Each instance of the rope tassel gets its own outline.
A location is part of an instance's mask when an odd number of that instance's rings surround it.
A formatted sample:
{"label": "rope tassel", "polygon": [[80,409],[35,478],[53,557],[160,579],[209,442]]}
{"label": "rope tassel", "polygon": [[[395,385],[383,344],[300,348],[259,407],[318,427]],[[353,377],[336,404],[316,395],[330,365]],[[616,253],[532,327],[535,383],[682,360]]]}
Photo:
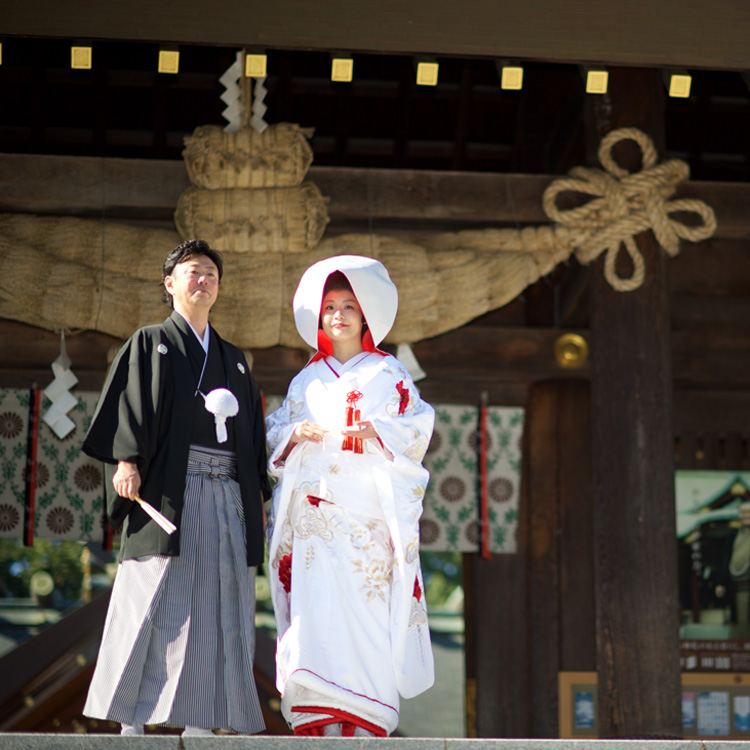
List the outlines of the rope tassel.
{"label": "rope tassel", "polygon": [[[356,390],[352,390],[347,395],[347,403],[350,405],[346,407],[346,427],[353,427],[361,418],[361,414],[360,410],[355,408],[356,402],[362,398],[363,394]],[[342,450],[349,450],[359,454],[363,454],[362,439],[352,436],[345,436],[342,445]]]}

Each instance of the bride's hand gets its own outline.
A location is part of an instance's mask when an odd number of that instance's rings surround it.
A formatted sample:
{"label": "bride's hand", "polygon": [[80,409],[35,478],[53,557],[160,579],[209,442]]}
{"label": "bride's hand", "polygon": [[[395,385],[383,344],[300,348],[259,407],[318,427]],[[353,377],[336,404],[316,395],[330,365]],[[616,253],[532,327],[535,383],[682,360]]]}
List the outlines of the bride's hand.
{"label": "bride's hand", "polygon": [[306,441],[317,442],[321,442],[329,432],[323,428],[308,420],[303,420],[294,430],[291,437],[290,442],[296,443]]}
{"label": "bride's hand", "polygon": [[342,430],[343,435],[365,439],[378,438],[379,436],[371,422],[367,421],[361,421],[356,423],[356,425],[352,427],[348,427]]}

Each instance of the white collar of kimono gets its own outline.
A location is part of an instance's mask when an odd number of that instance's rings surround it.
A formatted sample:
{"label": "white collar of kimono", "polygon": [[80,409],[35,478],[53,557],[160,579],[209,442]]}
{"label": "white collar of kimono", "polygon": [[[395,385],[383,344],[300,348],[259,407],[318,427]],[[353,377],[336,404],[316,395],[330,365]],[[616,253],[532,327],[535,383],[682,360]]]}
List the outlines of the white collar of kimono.
{"label": "white collar of kimono", "polygon": [[187,318],[183,315],[177,311],[183,318],[195,335],[204,350],[205,353],[208,353],[210,337],[210,323],[207,323],[204,333],[203,337],[200,336]]}
{"label": "white collar of kimono", "polygon": [[332,272],[339,271],[346,276],[355,294],[376,346],[384,339],[392,327],[396,317],[398,306],[398,292],[384,265],[375,259],[363,256],[339,255],[319,261],[306,270],[300,281],[293,300],[293,308],[296,327],[304,341],[316,351],[318,347],[318,323],[326,279]]}
{"label": "white collar of kimono", "polygon": [[222,443],[227,441],[228,437],[226,419],[234,416],[238,413],[239,407],[238,400],[231,391],[226,388],[215,388],[206,395],[200,390],[207,365],[210,336],[210,324],[207,323],[204,336],[200,337],[188,319],[183,314],[179,313],[187,323],[200,343],[206,354],[194,396],[200,394],[204,400],[204,405],[207,411],[214,415],[217,442]]}

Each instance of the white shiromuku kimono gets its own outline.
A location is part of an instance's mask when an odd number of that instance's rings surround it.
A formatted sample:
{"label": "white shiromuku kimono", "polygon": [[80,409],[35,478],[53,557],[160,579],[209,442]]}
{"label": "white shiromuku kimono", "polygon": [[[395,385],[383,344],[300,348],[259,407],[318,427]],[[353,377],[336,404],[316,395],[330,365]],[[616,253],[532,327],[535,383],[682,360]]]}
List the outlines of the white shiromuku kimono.
{"label": "white shiromuku kimono", "polygon": [[[390,734],[398,724],[399,696],[412,697],[431,687],[435,677],[419,557],[419,520],[429,473],[420,465],[429,443],[434,421],[434,409],[422,400],[409,374],[395,357],[377,352],[365,352],[342,364],[331,356],[312,362],[293,379],[283,405],[266,419],[267,439],[272,452],[268,466],[277,480],[269,522],[269,575],[278,631],[277,658],[277,686],[282,696],[282,713],[292,728],[312,729],[336,722],[355,724],[379,735]],[[361,454],[353,438],[348,439],[353,449],[345,450],[340,430],[347,425],[347,408],[353,409],[349,419],[371,421],[380,439],[361,440]],[[331,431],[323,442],[298,442],[284,460],[283,455],[295,425],[307,419]]]}

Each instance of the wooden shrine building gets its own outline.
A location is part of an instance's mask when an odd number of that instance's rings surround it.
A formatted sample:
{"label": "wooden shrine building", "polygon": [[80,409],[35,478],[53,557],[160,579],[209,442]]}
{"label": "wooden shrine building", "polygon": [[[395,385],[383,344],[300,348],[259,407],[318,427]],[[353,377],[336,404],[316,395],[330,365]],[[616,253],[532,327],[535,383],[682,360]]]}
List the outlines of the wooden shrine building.
{"label": "wooden shrine building", "polygon": [[[483,274],[459,275],[426,303],[409,298],[413,317],[434,320],[439,303],[455,309],[459,325],[408,339],[427,377],[419,383],[423,396],[436,403],[525,407],[522,492],[516,553],[464,557],[467,733],[479,737],[558,737],[560,672],[597,672],[598,736],[681,738],[680,595],[674,489],[676,468],[750,472],[750,7],[740,0],[601,3],[530,0],[520,4],[413,0],[407,3],[277,1],[272,3],[131,0],[78,3],[7,0],[0,7],[0,257],[0,313],[0,389],[45,384],[61,338],[53,325],[33,325],[34,297],[52,291],[70,307],[83,306],[74,273],[56,264],[24,266],[10,215],[92,220],[105,233],[117,222],[136,232],[174,232],[174,209],[190,182],[182,159],[183,139],[201,125],[224,125],[218,80],[240,50],[267,55],[265,121],[314,128],[309,178],[328,199],[325,237],[419,237],[439,251],[444,275],[468,253],[458,233],[525,229],[553,224],[543,205],[549,184],[581,166],[601,171],[599,145],[610,132],[629,127],[649,136],[660,164],[680,160],[691,172],[666,199],[661,186],[648,189],[640,213],[664,216],[664,200],[699,200],[712,209],[716,224],[707,237],[664,250],[651,224],[600,241],[613,254],[577,251],[533,274],[510,299],[476,307]],[[124,338],[93,326],[66,339],[81,388],[96,391],[103,382],[109,350]],[[255,376],[266,393],[280,394],[308,356],[304,350],[279,343],[251,347]],[[601,188],[612,225],[621,220],[623,174],[647,171],[647,156],[625,142],[612,151],[624,173]],[[91,70],[70,70],[70,47],[76,43],[94,50]],[[352,82],[331,82],[331,57],[354,60]],[[159,50],[180,50],[179,74],[156,73]],[[417,86],[414,73],[419,62],[439,63],[436,86]],[[523,69],[522,88],[501,89],[502,67]],[[688,97],[668,96],[672,75],[690,76]],[[688,233],[700,223],[681,203],[672,209]],[[591,72],[608,74],[604,93],[585,92]],[[640,283],[625,291],[610,282],[640,273]],[[416,275],[417,261],[404,259],[404,275]]]}

